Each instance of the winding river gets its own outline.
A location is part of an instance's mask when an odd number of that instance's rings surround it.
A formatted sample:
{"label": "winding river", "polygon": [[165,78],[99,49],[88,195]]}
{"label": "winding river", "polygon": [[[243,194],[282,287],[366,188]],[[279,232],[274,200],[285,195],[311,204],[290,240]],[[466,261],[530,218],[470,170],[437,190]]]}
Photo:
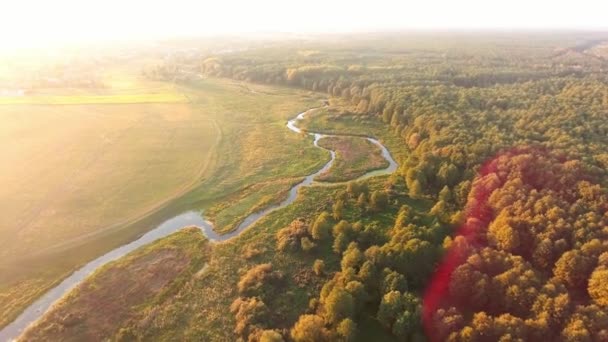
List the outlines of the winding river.
{"label": "winding river", "polygon": [[[193,226],[199,227],[210,241],[215,242],[225,241],[238,235],[260,219],[273,211],[284,207],[292,203],[296,200],[298,189],[304,186],[335,184],[340,183],[323,183],[315,182],[316,177],[330,168],[335,160],[335,152],[324,148],[318,145],[318,141],[323,138],[341,136],[337,134],[325,134],[310,132],[305,133],[314,137],[314,146],[330,151],[331,158],[321,169],[305,177],[303,181],[293,186],[290,190],[287,198],[278,204],[272,205],[265,209],[250,215],[241,222],[234,231],[220,235],[214,230],[212,224],[204,218],[200,212],[191,211],[180,214],[165,221],[136,240],[115,249],[88,263],[73,273],[26,308],[15,320],[0,331],[0,341],[11,341],[15,339],[31,324],[40,318],[51,306],[79,284],[90,274],[104,265],[121,257],[142,246],[164,237],[184,227]],[[394,172],[397,168],[397,164],[385,146],[372,137],[360,137],[373,143],[381,149],[383,157],[389,162],[389,166],[384,169],[369,172],[356,179],[362,179]],[[318,108],[314,108],[300,114],[287,122],[287,128],[296,133],[303,134],[303,130],[297,127],[297,123],[304,118],[307,113]]]}

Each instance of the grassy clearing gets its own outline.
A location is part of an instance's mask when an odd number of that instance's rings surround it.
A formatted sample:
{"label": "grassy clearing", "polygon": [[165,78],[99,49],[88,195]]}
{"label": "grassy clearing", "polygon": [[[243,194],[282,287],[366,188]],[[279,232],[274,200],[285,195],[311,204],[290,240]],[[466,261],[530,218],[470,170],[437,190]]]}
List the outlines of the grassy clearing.
{"label": "grassy clearing", "polygon": [[254,185],[224,200],[216,205],[205,211],[205,216],[214,223],[215,230],[222,232],[228,232],[233,230],[249,215],[280,202],[286,198],[291,187],[301,181],[301,177],[294,179],[284,179],[273,182]]}
{"label": "grassy clearing", "polygon": [[300,127],[311,131],[329,134],[342,134],[360,136],[371,136],[379,140],[382,144],[386,146],[397,163],[401,164],[405,158],[407,153],[403,146],[403,140],[399,137],[388,130],[385,125],[378,117],[366,115],[360,115],[350,111],[350,106],[344,104],[343,100],[335,99],[331,99],[329,107],[319,109],[306,116],[300,123]]}
{"label": "grassy clearing", "polygon": [[193,281],[199,273],[208,257],[209,247],[206,240],[198,228],[189,228],[176,233],[152,245],[144,247],[115,262],[108,264],[89,277],[51,310],[44,318],[26,332],[20,339],[27,341],[64,340],[104,340],[116,334],[121,327],[131,320],[137,319],[137,314],[154,304],[166,300],[178,289]]}
{"label": "grassy clearing", "polygon": [[[318,103],[318,97],[299,90],[254,86],[259,92],[253,93],[238,82],[209,79],[192,85],[175,87],[175,92],[187,95],[190,103],[146,104],[111,104],[50,106],[46,105],[6,105],[0,107],[0,164],[7,166],[0,169],[0,261],[0,326],[7,324],[30,302],[80,265],[142,234],[167,218],[186,210],[209,208],[256,184],[301,177],[319,168],[328,158],[322,151],[313,147],[309,138],[289,132],[284,126],[287,119]],[[271,199],[259,198],[225,207],[225,216],[247,212]],[[137,89],[145,89],[147,83],[140,81]],[[149,86],[158,88],[157,82]]]}
{"label": "grassy clearing", "polygon": [[336,158],[331,168],[316,178],[317,181],[334,182],[347,181],[361,176],[370,171],[386,168],[389,162],[384,159],[380,148],[366,139],[358,137],[325,137],[318,142],[320,146],[331,150],[336,151]]}

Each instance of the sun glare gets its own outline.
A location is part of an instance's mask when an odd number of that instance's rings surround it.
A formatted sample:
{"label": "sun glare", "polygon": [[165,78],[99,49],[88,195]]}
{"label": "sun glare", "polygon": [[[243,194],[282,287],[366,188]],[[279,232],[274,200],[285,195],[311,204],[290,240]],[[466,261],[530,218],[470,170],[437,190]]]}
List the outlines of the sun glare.
{"label": "sun glare", "polygon": [[234,0],[212,2],[187,0],[165,1],[120,1],[116,0],[98,1],[57,0],[53,1],[31,0],[20,1],[10,0],[1,6],[3,15],[0,21],[1,49],[5,50],[23,47],[42,47],[54,44],[75,42],[84,43],[112,40],[226,33],[269,32],[335,32],[377,30],[458,28],[463,29],[486,28],[520,28],[524,29],[563,28],[595,29],[606,27],[605,12],[607,5],[600,1],[582,0],[573,5],[571,1],[564,0],[552,1],[547,0],[533,1],[516,0],[506,3],[495,1],[470,0],[458,1],[434,0],[421,2],[407,1],[377,0],[373,3],[358,1],[330,1],[312,0],[305,3],[272,0],[256,1]]}

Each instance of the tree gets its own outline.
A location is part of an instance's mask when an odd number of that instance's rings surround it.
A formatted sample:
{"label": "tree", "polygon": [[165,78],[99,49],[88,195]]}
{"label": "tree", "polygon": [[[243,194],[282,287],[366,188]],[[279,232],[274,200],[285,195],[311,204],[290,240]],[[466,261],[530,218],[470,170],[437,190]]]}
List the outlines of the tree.
{"label": "tree", "polygon": [[351,181],[347,183],[347,187],[346,190],[348,194],[349,194],[351,198],[357,197],[360,193],[360,188],[359,183],[354,181]]}
{"label": "tree", "polygon": [[331,219],[330,214],[324,211],[317,218],[312,226],[311,233],[313,239],[318,240],[326,240],[329,236],[330,231],[331,227]]}
{"label": "tree", "polygon": [[564,341],[592,341],[590,333],[582,320],[577,319],[568,323],[566,327],[563,330],[561,336]]}
{"label": "tree", "polygon": [[430,209],[429,213],[439,218],[440,220],[445,221],[448,216],[447,213],[447,207],[446,203],[442,200],[440,200]]}
{"label": "tree", "polygon": [[325,300],[324,304],[325,310],[325,317],[329,323],[337,323],[343,319],[353,317],[355,309],[355,304],[352,295],[343,289],[339,287],[335,287],[330,293]]}
{"label": "tree", "polygon": [[248,335],[255,330],[263,327],[269,316],[269,312],[268,308],[262,300],[257,297],[245,298],[239,297],[230,305],[230,310],[235,316],[236,324],[235,333],[244,337],[250,336]]}
{"label": "tree", "polygon": [[332,211],[333,217],[336,221],[342,219],[343,215],[344,207],[344,201],[340,200],[338,200],[333,204],[332,209]]}
{"label": "tree", "polygon": [[290,223],[290,225],[278,231],[276,236],[277,242],[277,249],[281,251],[290,250],[295,250],[301,246],[300,239],[308,234],[308,228],[304,221],[297,219]]}
{"label": "tree", "polygon": [[332,248],[335,253],[340,254],[346,249],[350,240],[347,234],[343,232],[336,234]]}
{"label": "tree", "polygon": [[437,177],[440,182],[440,184],[444,185],[451,186],[455,185],[459,177],[458,173],[458,168],[454,165],[450,163],[443,163],[438,172]]}
{"label": "tree", "polygon": [[290,334],[295,342],[318,342],[329,341],[330,334],[325,325],[323,318],[317,315],[302,315],[291,330]]}
{"label": "tree", "polygon": [[569,288],[577,289],[586,288],[586,284],[592,269],[593,264],[591,259],[581,254],[581,252],[577,250],[573,250],[565,253],[560,257],[556,263],[553,271],[555,276],[566,284]]}
{"label": "tree", "polygon": [[409,186],[409,194],[412,198],[417,199],[421,197],[423,193],[422,186],[419,180],[414,180]]}
{"label": "tree", "polygon": [[342,338],[345,342],[352,342],[356,340],[357,332],[357,325],[352,319],[348,318],[343,320],[338,324],[337,331],[338,333]]}
{"label": "tree", "polygon": [[367,207],[367,197],[365,193],[361,193],[358,198],[357,201],[357,205],[361,210],[365,210]]}
{"label": "tree", "polygon": [[601,266],[596,268],[589,279],[588,292],[590,296],[594,301],[597,305],[604,307],[608,307],[608,268]]}
{"label": "tree", "polygon": [[398,213],[397,219],[395,221],[394,229],[398,229],[401,227],[405,227],[411,219],[413,215],[413,211],[410,207],[406,205],[402,205]]}
{"label": "tree", "polygon": [[307,237],[303,237],[301,240],[301,247],[303,251],[307,252],[315,248],[316,246],[317,245],[313,242]]}
{"label": "tree", "polygon": [[386,327],[390,328],[396,319],[403,309],[404,305],[402,297],[401,292],[397,291],[390,291],[383,296],[380,305],[377,316],[380,323]]}
{"label": "tree", "polygon": [[364,255],[359,249],[357,243],[351,242],[348,246],[348,248],[344,251],[341,262],[341,267],[343,271],[350,267],[354,268],[358,268],[362,264],[364,260]]}
{"label": "tree", "polygon": [[284,342],[283,336],[278,332],[274,330],[265,330],[261,333],[260,337],[259,342]]}
{"label": "tree", "polygon": [[439,193],[438,198],[441,202],[442,201],[449,203],[452,199],[452,195],[450,190],[448,186],[446,184]]}
{"label": "tree", "polygon": [[250,269],[242,276],[237,285],[238,290],[240,295],[245,295],[250,296],[259,294],[263,286],[266,282],[280,279],[282,276],[280,273],[272,271],[272,264],[268,263],[257,265]]}
{"label": "tree", "polygon": [[507,211],[503,210],[490,225],[488,229],[488,238],[490,242],[499,249],[512,252],[520,247],[520,237],[518,231],[511,227],[508,216]]}
{"label": "tree", "polygon": [[386,193],[387,192],[375,190],[372,194],[370,200],[370,206],[373,210],[378,211],[385,209],[388,204],[388,197]]}
{"label": "tree", "polygon": [[402,293],[408,290],[406,278],[401,274],[395,271],[389,269],[385,269],[383,273],[384,273],[384,277],[382,282],[383,286],[382,287],[383,293],[388,293],[394,291],[398,291]]}
{"label": "tree", "polygon": [[316,275],[319,276],[323,275],[325,271],[325,264],[323,260],[317,259],[316,259],[313,265],[313,270]]}
{"label": "tree", "polygon": [[356,308],[356,312],[360,312],[364,305],[369,299],[369,295],[366,290],[364,284],[357,280],[352,280],[346,284],[345,288],[353,297],[355,302]]}

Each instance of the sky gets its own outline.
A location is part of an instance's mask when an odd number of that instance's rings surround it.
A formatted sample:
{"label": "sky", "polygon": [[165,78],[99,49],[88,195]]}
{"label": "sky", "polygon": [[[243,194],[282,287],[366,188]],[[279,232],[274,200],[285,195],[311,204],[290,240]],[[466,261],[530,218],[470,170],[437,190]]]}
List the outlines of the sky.
{"label": "sky", "polygon": [[551,29],[608,30],[608,0],[370,0],[210,0],[1,0],[0,5],[0,49],[37,46],[59,43],[108,41],[165,37],[280,32],[285,33],[298,32],[307,33],[411,30],[482,29],[520,30],[525,29]]}

